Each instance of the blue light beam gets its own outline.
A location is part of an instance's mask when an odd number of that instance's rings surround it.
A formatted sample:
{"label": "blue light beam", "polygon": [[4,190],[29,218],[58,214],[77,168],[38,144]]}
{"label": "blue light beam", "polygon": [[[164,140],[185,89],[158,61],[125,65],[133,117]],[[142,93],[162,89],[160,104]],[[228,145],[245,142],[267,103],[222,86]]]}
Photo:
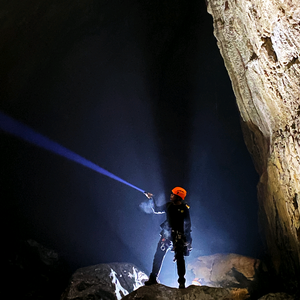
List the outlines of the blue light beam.
{"label": "blue light beam", "polygon": [[21,123],[6,115],[0,111],[0,128],[4,131],[20,138],[28,142],[44,149],[52,152],[89,168],[101,174],[111,178],[129,186],[143,193],[144,191],[104,169],[99,166],[64,147],[44,136],[36,132],[32,129],[26,125]]}

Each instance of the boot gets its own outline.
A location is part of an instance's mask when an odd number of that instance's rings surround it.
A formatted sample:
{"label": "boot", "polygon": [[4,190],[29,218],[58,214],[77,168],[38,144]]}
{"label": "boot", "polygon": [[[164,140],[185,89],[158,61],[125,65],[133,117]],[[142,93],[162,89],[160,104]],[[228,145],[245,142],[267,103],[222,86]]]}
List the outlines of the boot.
{"label": "boot", "polygon": [[143,283],[147,286],[149,286],[154,284],[158,284],[156,277],[156,276],[151,273],[149,277],[149,280]]}
{"label": "boot", "polygon": [[179,285],[179,289],[185,289],[185,283],[180,283]]}
{"label": "boot", "polygon": [[184,277],[180,277],[178,280],[179,285],[179,289],[185,289],[185,281],[186,281]]}

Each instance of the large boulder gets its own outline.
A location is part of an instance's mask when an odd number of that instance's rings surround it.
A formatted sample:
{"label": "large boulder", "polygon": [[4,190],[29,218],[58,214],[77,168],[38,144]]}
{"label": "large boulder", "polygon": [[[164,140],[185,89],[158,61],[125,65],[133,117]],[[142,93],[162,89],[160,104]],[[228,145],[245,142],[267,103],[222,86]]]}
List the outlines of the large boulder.
{"label": "large boulder", "polygon": [[249,288],[257,276],[259,272],[267,272],[260,260],[236,254],[213,254],[215,255],[204,256],[200,256],[188,264],[188,270],[192,271],[195,277],[194,282],[199,282],[199,285],[205,285],[215,287],[234,287]]}
{"label": "large boulder", "polygon": [[269,275],[265,266],[259,259],[244,256],[236,254],[213,254],[215,255],[204,256],[200,256],[188,264],[188,271],[193,274],[194,277],[193,284],[198,285],[203,285],[212,287],[235,288],[247,289],[253,298],[253,296],[257,297],[267,292],[270,284]]}
{"label": "large boulder", "polygon": [[133,300],[137,299],[142,300],[174,300],[178,299],[183,300],[191,300],[189,299],[200,300],[239,300],[248,299],[249,295],[246,289],[226,288],[216,288],[204,286],[201,287],[192,285],[185,289],[179,289],[167,287],[163,285],[157,284],[158,285],[146,286],[142,287],[133,292],[127,296],[122,299],[125,300]]}
{"label": "large boulder", "polygon": [[110,263],[108,264],[100,264],[78,269],[72,276],[69,285],[61,297],[61,300],[69,300],[74,299],[78,300],[88,299],[111,300],[120,299],[136,289],[143,285],[148,278],[146,274],[134,265],[129,263]]}
{"label": "large boulder", "polygon": [[[237,300],[250,299],[249,295],[246,289],[234,288],[218,288],[203,286],[194,286],[192,285],[187,288],[183,290],[171,288],[167,287],[163,285],[154,285],[147,287],[142,287],[122,299],[125,300],[170,300],[168,299],[177,300]],[[285,293],[270,293],[258,299],[258,300],[294,300],[299,299]],[[252,299],[256,299],[258,298],[250,298]]]}
{"label": "large boulder", "polygon": [[269,293],[269,294],[262,296],[264,297],[259,298],[259,300],[295,300],[299,298],[296,298],[288,294],[284,293]]}

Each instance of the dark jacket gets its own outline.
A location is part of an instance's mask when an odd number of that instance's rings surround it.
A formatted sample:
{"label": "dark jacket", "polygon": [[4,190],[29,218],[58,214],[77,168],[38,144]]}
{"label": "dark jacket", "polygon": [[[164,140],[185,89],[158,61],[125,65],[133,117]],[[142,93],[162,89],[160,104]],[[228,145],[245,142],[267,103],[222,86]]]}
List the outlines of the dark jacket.
{"label": "dark jacket", "polygon": [[186,241],[190,243],[192,242],[191,233],[191,222],[190,218],[189,209],[187,205],[183,202],[179,205],[174,205],[171,201],[161,206],[157,206],[154,199],[153,204],[153,213],[158,214],[166,213],[166,221],[161,224],[162,232],[166,237],[171,237],[172,233],[177,232],[185,235]]}

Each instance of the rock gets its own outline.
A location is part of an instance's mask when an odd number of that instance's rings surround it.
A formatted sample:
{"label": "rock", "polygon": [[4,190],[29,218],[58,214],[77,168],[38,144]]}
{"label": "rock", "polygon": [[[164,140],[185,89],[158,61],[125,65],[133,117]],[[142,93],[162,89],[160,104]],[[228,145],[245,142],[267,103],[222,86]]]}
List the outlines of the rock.
{"label": "rock", "polygon": [[78,300],[83,299],[97,299],[101,300],[112,299],[119,299],[143,285],[148,278],[146,274],[134,265],[129,263],[112,263],[108,264],[100,264],[79,269],[72,275],[69,286],[63,294],[60,300],[69,300],[74,299]]}
{"label": "rock", "polygon": [[210,287],[204,286],[196,286],[192,285],[184,289],[178,289],[167,287],[158,283],[157,285],[147,286],[142,287],[136,290],[122,299],[125,300],[131,300],[135,299],[144,300],[174,300],[178,299],[183,300],[189,300],[193,299],[198,300],[241,300],[250,298],[247,291],[243,289],[217,288]]}
{"label": "rock", "polygon": [[250,288],[255,278],[258,277],[258,273],[262,271],[262,265],[260,260],[236,254],[215,254],[208,256],[201,256],[188,264],[188,270],[191,270],[201,285],[205,285],[213,287],[231,287]]}
{"label": "rock", "polygon": [[231,0],[208,0],[207,4],[209,13],[213,16],[214,32],[229,75],[231,80],[241,117],[245,141],[260,177],[258,187],[259,217],[274,270],[287,291],[295,292],[300,289],[300,189],[300,59],[300,8],[298,0],[283,1],[267,0],[243,0],[239,1]]}
{"label": "rock", "polygon": [[233,288],[237,288],[246,289],[252,297],[256,298],[262,295],[268,291],[270,284],[270,277],[264,264],[258,259],[257,259],[236,254],[216,254],[208,256],[201,256],[189,263],[187,268],[194,276],[193,284],[203,285],[212,287]]}
{"label": "rock", "polygon": [[295,300],[297,299],[292,296],[285,293],[270,293],[258,299],[261,300]]}
{"label": "rock", "polygon": [[47,248],[35,241],[35,240],[30,239],[28,240],[27,241],[28,245],[31,247],[33,252],[35,252],[36,256],[38,256],[41,261],[46,265],[51,266],[49,265],[54,265],[57,263],[58,263],[59,258],[58,253],[57,254],[54,250],[50,249]]}

